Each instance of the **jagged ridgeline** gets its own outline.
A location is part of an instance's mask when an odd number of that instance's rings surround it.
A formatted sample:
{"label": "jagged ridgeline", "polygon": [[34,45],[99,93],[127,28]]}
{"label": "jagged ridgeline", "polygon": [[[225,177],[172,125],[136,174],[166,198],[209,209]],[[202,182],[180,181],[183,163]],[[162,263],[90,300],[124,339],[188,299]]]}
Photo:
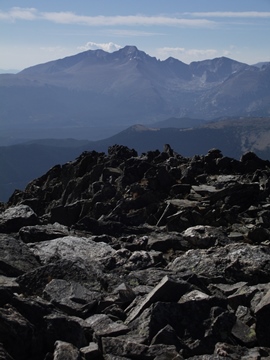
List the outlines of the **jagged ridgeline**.
{"label": "jagged ridgeline", "polygon": [[21,137],[27,132],[39,138],[44,134],[65,133],[71,138],[81,127],[80,138],[85,138],[85,128],[89,131],[98,126],[128,126],[138,123],[146,124],[171,117],[186,117],[209,120],[227,116],[269,116],[270,106],[270,63],[260,67],[253,66],[224,57],[190,63],[189,65],[171,57],[163,61],[159,60],[132,46],[127,46],[110,54],[102,50],[90,50],[75,55],[26,68],[17,74],[0,74],[0,127],[2,131],[11,130]]}
{"label": "jagged ridgeline", "polygon": [[3,359],[15,360],[60,359],[98,359],[102,360],[139,359],[145,360],[184,359],[247,359],[270,357],[270,219],[270,163],[251,152],[244,154],[239,161],[223,155],[219,149],[211,149],[204,155],[187,158],[174,151],[169,145],[165,145],[163,151],[149,151],[138,155],[136,151],[124,146],[117,145],[109,147],[108,154],[94,151],[85,152],[73,161],[53,167],[45,174],[29,183],[24,191],[15,191],[7,203],[1,203],[0,222],[0,350]]}

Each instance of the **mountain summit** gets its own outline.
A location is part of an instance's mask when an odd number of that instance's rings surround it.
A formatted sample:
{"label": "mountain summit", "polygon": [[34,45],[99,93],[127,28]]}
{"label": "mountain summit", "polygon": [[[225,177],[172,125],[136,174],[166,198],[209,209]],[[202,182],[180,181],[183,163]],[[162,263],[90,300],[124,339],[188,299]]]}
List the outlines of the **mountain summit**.
{"label": "mountain summit", "polygon": [[100,50],[90,50],[71,56],[30,67],[17,74],[0,74],[0,129],[13,128],[71,128],[107,125],[114,126],[127,126],[137,123],[147,124],[171,117],[184,117],[210,119],[227,116],[268,116],[270,109],[270,66],[260,67],[252,66],[224,57],[187,64],[171,57],[163,61],[150,56],[135,46],[126,46],[120,50],[110,53]]}

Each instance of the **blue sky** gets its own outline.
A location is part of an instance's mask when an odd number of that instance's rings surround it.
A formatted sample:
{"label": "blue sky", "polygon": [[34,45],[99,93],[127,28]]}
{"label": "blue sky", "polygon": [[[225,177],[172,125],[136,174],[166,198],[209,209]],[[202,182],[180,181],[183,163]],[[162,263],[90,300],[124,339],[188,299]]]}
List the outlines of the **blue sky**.
{"label": "blue sky", "polygon": [[0,69],[22,69],[26,67],[71,55],[87,50],[101,48],[107,51],[114,51],[126,45],[134,45],[152,56],[162,59],[172,56],[186,63],[223,56],[247,63],[252,64],[262,61],[270,61],[270,48],[269,44],[270,30],[270,0],[76,0],[38,1],[26,0],[22,1],[0,0]]}

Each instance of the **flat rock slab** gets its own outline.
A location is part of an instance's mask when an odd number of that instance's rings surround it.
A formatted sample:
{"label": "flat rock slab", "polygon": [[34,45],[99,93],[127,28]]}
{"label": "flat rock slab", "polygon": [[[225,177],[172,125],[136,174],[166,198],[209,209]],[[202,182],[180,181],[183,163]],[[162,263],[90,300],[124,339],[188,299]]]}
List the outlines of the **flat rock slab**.
{"label": "flat rock slab", "polygon": [[63,225],[56,223],[53,224],[26,226],[20,229],[19,234],[22,240],[26,243],[33,243],[37,242],[50,240],[58,238],[67,236],[69,235],[69,231],[67,227]]}
{"label": "flat rock slab", "polygon": [[89,260],[103,260],[114,255],[115,251],[111,246],[105,243],[101,242],[97,242],[85,237],[67,236],[65,237],[39,243],[29,244],[29,248],[30,248],[34,255],[39,257],[42,263],[46,263],[55,262],[56,260],[65,259],[73,261],[77,259],[84,261],[89,262]]}

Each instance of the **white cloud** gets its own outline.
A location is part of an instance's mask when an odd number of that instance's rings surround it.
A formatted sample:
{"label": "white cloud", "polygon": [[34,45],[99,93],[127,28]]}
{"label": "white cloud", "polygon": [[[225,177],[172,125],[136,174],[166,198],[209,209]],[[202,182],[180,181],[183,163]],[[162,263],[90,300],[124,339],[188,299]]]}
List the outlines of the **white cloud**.
{"label": "white cloud", "polygon": [[107,52],[113,52],[118,50],[123,47],[122,46],[115,44],[111,42],[107,43],[103,43],[87,42],[85,45],[78,47],[78,50],[86,51],[87,50],[94,50],[101,49]]}
{"label": "white cloud", "polygon": [[72,12],[39,12],[33,8],[23,8],[15,7],[6,12],[0,12],[0,20],[7,20],[11,21],[20,20],[44,20],[60,24],[71,24],[91,26],[158,26],[172,26],[196,28],[214,27],[216,23],[214,21],[205,19],[194,19],[177,17],[161,16],[130,15],[124,16],[92,16],[78,15]]}
{"label": "white cloud", "polygon": [[13,7],[8,11],[6,12],[0,11],[0,20],[5,20],[15,22],[13,21],[20,20],[34,20],[38,18],[38,14],[36,9],[32,8],[27,8]]}
{"label": "white cloud", "polygon": [[248,11],[244,12],[195,12],[185,13],[186,15],[190,15],[194,17],[203,17],[210,18],[208,17],[231,18],[270,18],[270,12],[263,12],[251,11]]}
{"label": "white cloud", "polygon": [[44,19],[55,22],[56,23],[73,24],[92,26],[140,26],[150,26],[148,25],[157,26],[169,26],[192,27],[213,27],[215,24],[215,22],[209,20],[201,19],[189,19],[173,17],[159,16],[146,16],[140,15],[118,16],[93,16],[95,17],[77,15],[73,13],[69,12],[62,12],[58,13],[43,13],[42,15]]}

